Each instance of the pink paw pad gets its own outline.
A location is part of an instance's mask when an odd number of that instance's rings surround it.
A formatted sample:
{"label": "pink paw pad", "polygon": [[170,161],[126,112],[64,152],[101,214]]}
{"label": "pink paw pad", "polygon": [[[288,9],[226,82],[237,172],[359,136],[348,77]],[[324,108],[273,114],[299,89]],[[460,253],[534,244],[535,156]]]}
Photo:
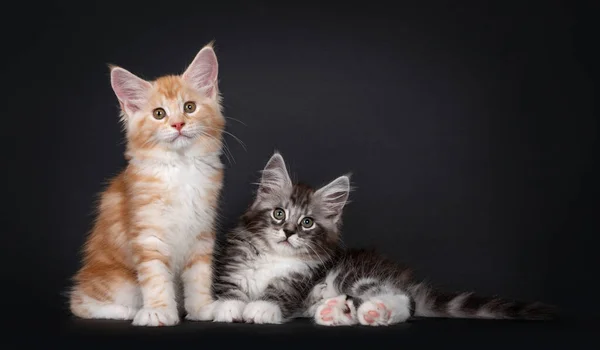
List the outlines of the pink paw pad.
{"label": "pink paw pad", "polygon": [[326,301],[317,311],[318,314],[317,318],[324,324],[338,325],[339,324],[353,324],[355,316],[352,311],[350,304],[351,302],[346,300],[345,296],[343,297],[337,297]]}
{"label": "pink paw pad", "polygon": [[343,307],[343,315],[349,318],[353,318],[352,317],[349,307],[347,305],[339,306],[340,302],[340,301],[336,299],[331,299],[333,300],[329,300],[326,304],[327,306],[323,308],[320,312],[321,318],[324,321],[331,321],[333,320],[333,316],[331,316],[332,312],[333,312],[335,307]]}
{"label": "pink paw pad", "polygon": [[[368,324],[378,323],[378,324],[387,322],[391,315],[391,311],[386,307],[384,303],[379,302],[377,303],[367,303],[366,308],[362,308],[361,312],[363,320]],[[375,308],[372,307],[375,306]]]}
{"label": "pink paw pad", "polygon": [[322,321],[332,321],[334,317],[330,316],[329,316],[333,311],[330,305],[327,307],[323,308],[320,313]]}

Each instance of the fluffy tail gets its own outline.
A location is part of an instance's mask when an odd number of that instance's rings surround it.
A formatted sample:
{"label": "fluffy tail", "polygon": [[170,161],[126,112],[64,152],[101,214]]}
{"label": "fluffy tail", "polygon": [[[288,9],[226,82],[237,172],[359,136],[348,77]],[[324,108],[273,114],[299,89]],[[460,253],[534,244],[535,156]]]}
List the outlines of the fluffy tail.
{"label": "fluffy tail", "polygon": [[505,299],[494,297],[482,297],[470,292],[460,293],[442,293],[424,284],[420,284],[415,286],[411,292],[414,302],[414,315],[421,317],[462,318],[493,319],[534,320],[549,320],[557,317],[557,311],[555,307],[538,302],[525,302]]}

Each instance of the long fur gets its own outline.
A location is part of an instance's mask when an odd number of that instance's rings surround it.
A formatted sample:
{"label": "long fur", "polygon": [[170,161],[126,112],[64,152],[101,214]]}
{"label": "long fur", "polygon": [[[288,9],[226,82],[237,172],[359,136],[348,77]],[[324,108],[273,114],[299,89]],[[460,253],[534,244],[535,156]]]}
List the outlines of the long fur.
{"label": "long fur", "polygon": [[[387,325],[403,322],[414,316],[435,317],[513,319],[546,319],[552,317],[554,309],[541,303],[528,303],[478,296],[471,293],[442,293],[421,280],[415,278],[410,268],[372,251],[343,249],[340,244],[341,218],[350,191],[349,176],[342,176],[317,190],[303,183],[291,183],[282,155],[276,151],[263,170],[255,200],[240,220],[239,224],[227,237],[218,254],[219,258],[215,261],[213,290],[215,301],[207,311],[204,319],[220,322],[282,323],[297,317],[311,317],[318,324],[332,326],[360,324],[374,326]],[[301,224],[306,217],[313,219],[315,225],[307,229]],[[279,209],[285,212],[285,220],[277,220],[274,212]]]}
{"label": "long fur", "polygon": [[[163,76],[153,81],[146,81],[119,67],[111,66],[111,84],[121,107],[121,118],[126,133],[127,147],[125,155],[128,161],[127,167],[110,181],[109,185],[101,194],[94,225],[84,245],[82,266],[73,278],[73,285],[69,294],[70,311],[77,317],[133,320],[134,325],[146,326],[173,325],[180,322],[181,311],[186,311],[188,319],[196,319],[201,308],[213,302],[210,290],[217,209],[223,178],[223,166],[220,159],[225,122],[217,94],[217,72],[216,57],[211,46],[207,46],[201,50],[184,74]],[[156,115],[156,108],[162,108],[163,114]]]}

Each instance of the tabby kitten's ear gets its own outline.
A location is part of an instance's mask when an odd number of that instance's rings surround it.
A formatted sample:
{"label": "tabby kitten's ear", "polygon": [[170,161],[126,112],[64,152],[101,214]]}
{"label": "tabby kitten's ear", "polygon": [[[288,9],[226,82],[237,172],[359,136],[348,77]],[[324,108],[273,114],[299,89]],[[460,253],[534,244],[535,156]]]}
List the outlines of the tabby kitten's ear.
{"label": "tabby kitten's ear", "polygon": [[284,159],[276,150],[271,158],[270,158],[262,172],[262,175],[257,194],[258,197],[268,196],[282,192],[292,187],[293,185],[288,173]]}
{"label": "tabby kitten's ear", "polygon": [[218,94],[218,85],[217,81],[218,77],[218,61],[211,42],[199,51],[194,59],[183,74],[183,79],[189,83],[199,91],[203,93],[208,97],[212,99],[216,98]]}
{"label": "tabby kitten's ear", "polygon": [[348,200],[350,189],[350,179],[348,174],[337,178],[328,184],[316,191],[314,195],[319,198],[326,216],[333,218],[334,222],[338,222],[342,214],[344,207]]}
{"label": "tabby kitten's ear", "polygon": [[150,91],[152,87],[151,83],[138,77],[132,73],[122,68],[114,66],[110,66],[111,85],[117,97],[122,108],[126,115],[130,115],[139,110],[147,103]]}

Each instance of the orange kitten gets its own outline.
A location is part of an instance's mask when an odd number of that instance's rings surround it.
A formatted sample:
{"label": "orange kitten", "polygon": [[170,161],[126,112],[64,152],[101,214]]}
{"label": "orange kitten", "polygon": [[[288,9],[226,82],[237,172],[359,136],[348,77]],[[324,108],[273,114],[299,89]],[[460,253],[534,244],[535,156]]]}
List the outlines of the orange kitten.
{"label": "orange kitten", "polygon": [[125,126],[127,141],[126,157],[129,164],[110,184],[102,194],[97,219],[83,251],[83,265],[74,278],[75,283],[70,295],[70,308],[73,314],[83,318],[132,319],[134,325],[152,326],[177,324],[180,320],[179,311],[183,303],[188,319],[201,319],[201,308],[212,302],[210,291],[212,269],[211,265],[215,235],[215,220],[223,176],[223,168],[220,158],[225,120],[222,114],[217,81],[218,61],[210,43],[200,51],[183,75],[161,77],[154,81],[146,81],[120,67],[111,67],[111,84],[120,104],[122,121]]}

